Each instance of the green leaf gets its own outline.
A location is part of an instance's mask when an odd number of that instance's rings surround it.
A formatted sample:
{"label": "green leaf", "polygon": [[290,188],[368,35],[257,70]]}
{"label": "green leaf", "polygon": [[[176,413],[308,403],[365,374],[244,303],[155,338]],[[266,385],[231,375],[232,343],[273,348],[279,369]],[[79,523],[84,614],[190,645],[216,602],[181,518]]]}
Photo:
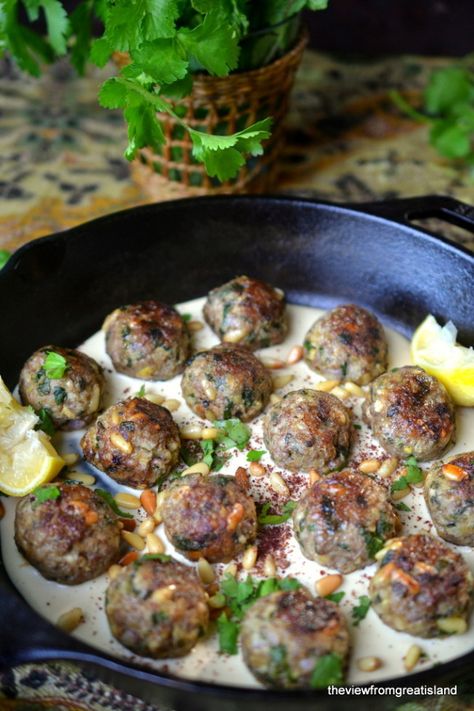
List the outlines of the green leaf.
{"label": "green leaf", "polygon": [[285,503],[282,510],[282,514],[276,515],[269,514],[267,513],[271,505],[269,502],[264,504],[258,518],[258,522],[262,525],[277,525],[288,521],[297,505],[297,502],[289,500]]}
{"label": "green leaf", "polygon": [[42,408],[36,413],[39,418],[39,422],[35,427],[35,429],[40,429],[51,437],[54,435],[56,430],[53,421],[49,412],[46,408]]}
{"label": "green leaf", "polygon": [[361,621],[365,618],[369,610],[371,605],[371,601],[369,597],[365,595],[361,595],[363,596],[359,596],[358,605],[354,606],[352,611],[353,625],[358,626]]}
{"label": "green leaf", "polygon": [[53,351],[48,351],[43,366],[47,379],[59,379],[63,377],[69,366],[65,357]]}
{"label": "green leaf", "polygon": [[251,450],[247,453],[246,460],[252,462],[258,462],[266,452],[266,450]]}
{"label": "green leaf", "polygon": [[148,553],[141,556],[140,561],[153,560],[157,560],[163,563],[166,563],[172,561],[172,556],[168,555],[169,554],[157,553]]}
{"label": "green leaf", "polygon": [[437,70],[432,73],[424,92],[424,97],[426,110],[431,114],[440,114],[449,113],[454,105],[460,102],[464,102],[468,101],[471,95],[472,87],[472,80],[468,70],[460,67],[453,66]]}
{"label": "green leaf", "polygon": [[145,396],[146,390],[146,386],[143,384],[142,384],[139,390],[135,393],[135,397],[142,398]]}
{"label": "green leaf", "polygon": [[393,492],[402,490],[406,488],[411,484],[421,483],[424,478],[423,472],[419,466],[415,457],[410,457],[405,461],[406,469],[406,474],[400,477],[391,484],[391,491]]}
{"label": "green leaf", "polygon": [[47,486],[42,486],[37,488],[32,492],[36,500],[35,505],[45,502],[49,500],[54,500],[60,497],[60,490],[57,486],[53,485],[49,485]]}
{"label": "green leaf", "polygon": [[119,508],[114,498],[111,493],[107,491],[100,488],[95,489],[96,494],[100,496],[119,517],[123,518],[134,519],[133,515],[123,511]]}
{"label": "green leaf", "polygon": [[[90,53],[90,60],[100,68],[104,67],[107,63],[112,55],[114,50],[113,45],[112,46],[104,36],[92,42]],[[106,108],[112,108],[107,106],[106,106]]]}
{"label": "green leaf", "polygon": [[41,4],[45,13],[48,32],[48,36],[50,43],[57,55],[62,55],[66,53],[66,38],[69,28],[69,23],[66,11],[59,0],[41,0]]}
{"label": "green leaf", "polygon": [[236,447],[241,451],[249,441],[251,434],[250,428],[245,424],[241,422],[238,418],[230,418],[225,420],[218,420],[214,421],[213,425],[222,431],[217,440],[227,448]]}
{"label": "green leaf", "polygon": [[343,666],[341,657],[334,653],[329,653],[320,657],[317,661],[312,674],[310,684],[312,688],[317,689],[326,688],[331,685],[340,685],[344,682],[343,673]]}
{"label": "green leaf", "polygon": [[471,151],[472,131],[456,123],[454,119],[446,121],[440,121],[434,124],[430,132],[430,142],[438,151],[442,155],[448,158],[463,158],[469,155]]}
{"label": "green leaf", "polygon": [[239,634],[239,624],[235,621],[229,619],[224,611],[217,620],[218,635],[219,641],[219,651],[231,655],[235,655],[238,651],[237,642]]}
{"label": "green leaf", "polygon": [[406,512],[410,512],[411,510],[412,509],[403,502],[398,502],[400,503],[395,504],[395,508],[398,510]]}
{"label": "green leaf", "polygon": [[127,103],[127,88],[115,78],[107,79],[102,86],[99,93],[99,102],[101,106],[111,109],[122,108],[126,107]]}
{"label": "green leaf", "polygon": [[193,29],[181,28],[177,33],[177,38],[181,47],[185,50],[186,54],[190,55],[196,59],[211,75],[224,76],[237,67],[239,52],[238,44],[240,37],[234,26],[226,21],[227,17],[218,6],[206,14],[202,22]]}
{"label": "green leaf", "polygon": [[185,78],[188,70],[188,60],[179,54],[175,40],[169,39],[160,39],[141,45],[138,49],[131,52],[133,63],[129,68],[137,70],[146,74],[159,84],[172,84]]}
{"label": "green leaf", "polygon": [[325,599],[329,600],[337,604],[341,602],[345,595],[345,591],[341,591],[337,592],[331,593],[325,596]]}
{"label": "green leaf", "polygon": [[135,156],[138,149],[149,146],[158,146],[163,144],[165,139],[161,125],[156,116],[156,111],[142,102],[137,108],[131,107],[124,110],[124,115],[128,125],[128,137],[129,143],[124,155],[128,160],[132,160]]}
{"label": "green leaf", "polygon": [[74,43],[71,52],[71,62],[80,76],[84,76],[85,67],[89,57],[91,47],[93,15],[92,8],[92,2],[87,0],[80,3],[72,13],[70,17],[70,25],[71,33],[74,38]]}
{"label": "green leaf", "polygon": [[11,257],[11,253],[9,251],[5,250],[0,250],[0,270],[4,267],[10,258]]}
{"label": "green leaf", "polygon": [[385,543],[384,539],[372,532],[362,528],[362,534],[364,538],[366,546],[367,552],[368,557],[372,559],[374,558],[377,552],[383,548]]}

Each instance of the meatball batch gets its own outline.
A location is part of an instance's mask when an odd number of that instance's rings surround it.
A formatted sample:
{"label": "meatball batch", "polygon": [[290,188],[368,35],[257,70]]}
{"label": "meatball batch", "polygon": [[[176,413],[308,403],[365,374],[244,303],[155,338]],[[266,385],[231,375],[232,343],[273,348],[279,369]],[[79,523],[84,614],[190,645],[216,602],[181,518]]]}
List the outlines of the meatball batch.
{"label": "meatball batch", "polygon": [[294,590],[276,592],[257,600],[247,611],[241,625],[241,638],[244,661],[257,679],[266,686],[293,689],[310,689],[314,669],[321,658],[329,654],[339,656],[342,672],[347,664],[349,648],[349,636],[344,616],[336,604],[323,598],[314,598],[304,587]]}
{"label": "meatball batch", "polygon": [[181,385],[183,395],[188,405],[198,416],[212,420],[236,417],[246,422],[259,415],[268,402],[273,388],[271,375],[262,363],[247,349],[241,346],[226,344],[221,344],[207,351],[199,352],[189,360],[184,371]]}
{"label": "meatball batch", "polygon": [[198,474],[190,474],[175,480],[164,493],[160,511],[168,538],[178,551],[191,560],[197,560],[202,556],[212,563],[227,562],[244,550],[247,545],[255,540],[257,527],[256,511],[254,502],[237,483],[233,477],[220,475],[208,477],[204,477]]}
{"label": "meatball batch", "polygon": [[222,341],[243,345],[253,350],[281,343],[287,334],[284,293],[261,281],[245,276],[239,276],[209,292],[203,311],[205,320]]}
{"label": "meatball batch", "polygon": [[351,413],[338,398],[331,394],[308,389],[304,389],[288,393],[268,410],[265,416],[263,432],[265,445],[277,465],[295,471],[299,470],[306,471],[312,468],[323,474],[344,465],[348,455],[351,439]]}
{"label": "meatball batch", "polygon": [[106,592],[105,610],[112,634],[118,641],[136,654],[157,659],[184,656],[192,649],[200,637],[204,635],[208,626],[209,614],[205,592],[193,568],[184,565],[165,555],[151,556],[143,556],[132,565],[127,566],[110,582]]}
{"label": "meatball batch", "polygon": [[56,428],[67,430],[78,429],[90,422],[99,408],[104,384],[102,369],[92,358],[77,350],[55,346],[45,346],[36,351],[26,362],[20,374],[19,389],[22,402],[33,407],[34,411],[47,410]]}
{"label": "meatball batch", "polygon": [[15,519],[15,542],[20,552],[46,579],[68,585],[75,585],[92,579],[104,573],[119,556],[121,538],[118,518],[109,506],[95,491],[80,484],[69,483],[43,485],[17,503]]}
{"label": "meatball batch", "polygon": [[343,573],[349,573],[373,562],[375,554],[383,545],[386,540],[397,535],[400,528],[398,515],[388,499],[386,489],[369,476],[348,470],[326,476],[314,484],[299,501],[293,513],[294,532],[304,555],[311,560],[318,561],[321,565],[333,568]]}
{"label": "meatball batch", "polygon": [[414,534],[390,542],[380,562],[379,568],[371,580],[369,588],[373,608],[385,624],[396,630],[420,637],[429,638],[450,634],[465,632],[472,603],[473,586],[472,576],[466,564],[461,556],[436,538],[427,534]]}
{"label": "meatball batch", "polygon": [[350,304],[338,307],[326,313],[317,320],[305,335],[304,345],[306,362],[310,368],[322,374],[329,379],[351,381],[364,386],[386,370],[388,349],[383,327],[374,315],[361,307]]}
{"label": "meatball batch", "polygon": [[420,461],[430,460],[440,455],[455,440],[455,411],[453,403],[443,384],[417,366],[405,366],[379,376],[371,385],[369,395],[363,407],[363,417],[370,426],[374,435],[380,442],[386,451],[399,457],[414,456]]}
{"label": "meatball batch", "polygon": [[84,458],[89,462],[118,482],[133,487],[143,489],[151,486],[171,472],[179,461],[180,441],[179,429],[168,410],[143,398],[132,397],[111,406],[100,415],[83,436],[81,443]]}
{"label": "meatball batch", "polygon": [[424,493],[426,502],[438,535],[446,540],[458,545],[474,546],[474,452],[467,452],[450,458],[446,463],[436,462],[428,471],[424,484]]}
{"label": "meatball batch", "polygon": [[172,307],[154,300],[149,300],[117,309],[106,318],[104,324],[106,351],[110,357],[116,371],[127,375],[145,380],[162,381],[168,380],[181,373],[190,351],[190,340],[187,327],[180,314]]}

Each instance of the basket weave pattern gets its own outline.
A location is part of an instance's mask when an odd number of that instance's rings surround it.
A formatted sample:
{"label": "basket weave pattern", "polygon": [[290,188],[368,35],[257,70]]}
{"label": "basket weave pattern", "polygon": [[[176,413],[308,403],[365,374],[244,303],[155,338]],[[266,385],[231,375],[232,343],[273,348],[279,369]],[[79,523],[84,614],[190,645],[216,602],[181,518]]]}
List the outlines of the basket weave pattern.
{"label": "basket weave pattern", "polygon": [[[272,135],[264,144],[264,155],[256,157],[251,157],[241,169],[235,179],[220,183],[206,174],[203,164],[196,162],[192,154],[192,142],[188,134],[176,120],[167,114],[158,113],[166,140],[160,154],[148,149],[142,149],[132,166],[132,173],[135,180],[149,197],[155,199],[209,194],[263,192],[271,187],[276,177],[277,160],[283,144],[283,121],[287,113],[289,96],[308,37],[303,35],[294,47],[281,58],[262,68],[219,78],[202,75],[195,76],[191,95],[175,103],[174,109],[188,125],[205,132],[226,135],[242,130],[253,123],[269,116],[273,116]],[[116,61],[119,66],[127,62],[127,55],[116,56]]]}

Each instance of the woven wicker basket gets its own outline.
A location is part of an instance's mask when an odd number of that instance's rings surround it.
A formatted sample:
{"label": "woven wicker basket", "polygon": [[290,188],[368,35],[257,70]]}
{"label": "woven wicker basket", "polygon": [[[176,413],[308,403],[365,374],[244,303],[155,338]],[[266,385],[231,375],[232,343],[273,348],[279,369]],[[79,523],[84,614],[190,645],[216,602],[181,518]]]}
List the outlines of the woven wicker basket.
{"label": "woven wicker basket", "polygon": [[[274,185],[277,172],[277,160],[283,144],[283,121],[287,113],[289,96],[307,40],[305,33],[299,39],[295,46],[281,58],[262,68],[233,74],[222,79],[198,74],[194,80],[192,94],[175,104],[183,119],[192,127],[211,133],[226,135],[243,129],[251,124],[268,116],[273,116],[272,134],[264,146],[264,155],[257,157],[251,157],[235,179],[222,183],[208,176],[202,164],[195,161],[192,155],[192,143],[190,137],[174,119],[166,114],[158,113],[167,140],[160,154],[144,148],[132,165],[132,176],[145,193],[154,200],[220,193],[257,193],[267,191]],[[127,61],[127,55],[115,56],[116,63],[123,66]]]}

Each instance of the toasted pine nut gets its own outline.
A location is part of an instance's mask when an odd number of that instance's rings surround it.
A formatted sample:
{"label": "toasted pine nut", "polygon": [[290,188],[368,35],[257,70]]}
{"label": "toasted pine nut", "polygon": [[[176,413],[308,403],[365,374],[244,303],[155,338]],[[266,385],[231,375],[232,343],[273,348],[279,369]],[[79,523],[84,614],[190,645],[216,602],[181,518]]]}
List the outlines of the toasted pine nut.
{"label": "toasted pine nut", "polygon": [[137,372],[137,376],[140,378],[145,378],[143,379],[149,378],[154,375],[153,374],[153,368],[150,366],[145,366]]}
{"label": "toasted pine nut", "polygon": [[321,475],[314,469],[310,469],[309,472],[309,476],[310,486],[321,479]]}
{"label": "toasted pine nut", "polygon": [[182,439],[194,440],[198,440],[202,438],[202,427],[195,425],[191,425],[186,427],[181,428],[180,433]]}
{"label": "toasted pine nut", "polygon": [[217,428],[211,427],[206,427],[201,430],[201,438],[204,440],[211,440],[216,439],[219,434],[219,430]]}
{"label": "toasted pine nut", "polygon": [[121,434],[114,432],[110,435],[110,440],[112,445],[124,453],[128,454],[132,453],[133,449],[132,444],[125,439]]}
{"label": "toasted pine nut", "polygon": [[108,577],[112,580],[116,578],[118,574],[123,570],[122,566],[117,564],[112,564],[109,568],[107,572]]}
{"label": "toasted pine nut", "polygon": [[262,358],[261,361],[265,367],[271,370],[277,370],[282,368],[286,366],[286,363],[279,359],[273,358]]}
{"label": "toasted pine nut", "polygon": [[398,538],[392,538],[386,542],[384,547],[376,553],[374,557],[377,561],[382,559],[389,550],[400,548],[402,545],[402,541]]}
{"label": "toasted pine nut", "polygon": [[214,570],[210,564],[205,558],[201,557],[198,561],[197,566],[197,571],[200,579],[203,584],[208,585],[215,581],[215,574]]}
{"label": "toasted pine nut", "polygon": [[208,598],[208,605],[211,607],[215,609],[219,609],[225,606],[225,596],[221,593],[216,593],[216,594]]}
{"label": "toasted pine nut", "polygon": [[145,547],[145,542],[142,537],[135,533],[123,530],[122,529],[121,534],[123,539],[130,545],[134,548],[138,550],[143,550]]}
{"label": "toasted pine nut", "polygon": [[242,559],[242,566],[244,570],[251,570],[255,565],[257,558],[258,553],[256,545],[250,545],[244,552]]}
{"label": "toasted pine nut", "polygon": [[380,461],[376,459],[368,459],[363,461],[359,465],[359,471],[366,474],[371,473],[375,473],[380,467]]}
{"label": "toasted pine nut", "polygon": [[123,492],[118,492],[120,493],[115,494],[114,498],[118,506],[122,508],[129,509],[137,509],[141,507],[141,503],[139,499],[134,495]]}
{"label": "toasted pine nut", "polygon": [[240,329],[233,329],[224,334],[223,339],[222,337],[223,342],[230,343],[237,343],[241,341],[247,334],[246,330]]}
{"label": "toasted pine nut", "polygon": [[349,395],[349,393],[342,387],[338,385],[337,385],[330,391],[332,395],[336,396],[337,397],[342,400],[346,399]]}
{"label": "toasted pine nut", "polygon": [[384,460],[377,471],[378,476],[382,477],[386,477],[391,475],[397,468],[399,463],[397,457],[391,457],[385,460]]}
{"label": "toasted pine nut", "polygon": [[455,482],[461,481],[468,476],[467,472],[462,468],[456,465],[448,463],[442,467],[442,472],[444,476],[448,479],[452,481],[457,481]]}
{"label": "toasted pine nut", "polygon": [[132,563],[138,559],[138,552],[136,551],[128,551],[117,563],[121,566],[126,566]]}
{"label": "toasted pine nut", "polygon": [[274,577],[276,574],[276,566],[275,561],[272,555],[269,554],[265,559],[263,569],[264,574],[268,577]]}
{"label": "toasted pine nut", "polygon": [[302,359],[304,354],[304,350],[303,346],[299,345],[295,345],[290,351],[287,358],[287,364],[290,365],[296,364],[298,362]]}
{"label": "toasted pine nut", "polygon": [[181,404],[180,400],[174,399],[168,399],[163,401],[162,406],[163,407],[167,409],[171,412],[175,412],[176,411],[180,408]]}
{"label": "toasted pine nut", "polygon": [[327,380],[316,383],[316,385],[314,385],[314,389],[320,391],[325,392],[329,392],[339,385],[340,381],[336,380]]}
{"label": "toasted pine nut", "polygon": [[447,634],[463,634],[467,629],[467,623],[465,619],[460,617],[452,616],[453,617],[448,617],[437,620],[437,626],[439,630]]}
{"label": "toasted pine nut", "polygon": [[0,500],[0,520],[4,517],[5,513],[5,509],[3,504]]}
{"label": "toasted pine nut", "polygon": [[256,477],[262,476],[266,474],[266,470],[265,466],[258,462],[251,462],[248,469],[249,469],[249,473],[253,476],[258,476]]}
{"label": "toasted pine nut", "polygon": [[114,311],[107,315],[102,325],[101,330],[106,331],[110,326],[115,319],[116,319],[120,312],[120,308],[118,308],[114,310]]}
{"label": "toasted pine nut", "polygon": [[182,477],[190,474],[200,474],[204,476],[209,475],[210,469],[208,465],[204,462],[197,462],[197,463],[189,467],[182,472]]}
{"label": "toasted pine nut", "polygon": [[365,394],[361,387],[355,383],[351,381],[347,381],[344,386],[344,387],[350,394],[355,396],[358,397],[365,397]]}
{"label": "toasted pine nut", "polygon": [[282,397],[274,393],[273,392],[270,396],[270,400],[271,404],[276,404],[282,400]]}
{"label": "toasted pine nut", "polygon": [[96,481],[95,477],[89,474],[83,472],[79,472],[75,470],[67,472],[67,478],[72,479],[81,483],[86,486],[92,486]]}
{"label": "toasted pine nut", "polygon": [[224,575],[229,575],[233,577],[235,577],[237,573],[237,566],[235,562],[231,562],[225,567],[224,571]]}
{"label": "toasted pine nut", "polygon": [[275,389],[279,389],[284,387],[290,383],[294,378],[294,374],[282,374],[284,375],[277,376],[273,378],[273,386]]}
{"label": "toasted pine nut", "polygon": [[152,595],[150,597],[153,602],[159,605],[165,603],[173,598],[174,594],[174,590],[172,586],[162,587],[157,589],[153,591]]}
{"label": "toasted pine nut", "polygon": [[365,672],[370,672],[374,671],[378,669],[382,666],[382,662],[380,658],[373,656],[369,656],[367,657],[363,657],[358,659],[356,663],[359,670]]}
{"label": "toasted pine nut", "polygon": [[187,323],[188,330],[192,332],[196,332],[200,331],[204,328],[204,324],[200,321],[194,320],[192,320]]}
{"label": "toasted pine nut", "polygon": [[145,399],[155,404],[160,405],[165,401],[165,397],[163,395],[156,393],[146,393],[144,396]]}
{"label": "toasted pine nut", "polygon": [[165,552],[165,546],[163,542],[160,537],[155,534],[156,533],[151,532],[146,535],[146,542],[147,548],[149,553],[154,554],[159,554]]}
{"label": "toasted pine nut", "polygon": [[155,491],[149,489],[145,489],[140,496],[140,501],[142,506],[148,515],[151,517],[156,509],[156,503],[157,497]]}
{"label": "toasted pine nut", "polygon": [[151,533],[155,530],[156,524],[156,520],[152,517],[148,517],[141,522],[137,529],[137,534],[142,537],[145,538],[147,534]]}
{"label": "toasted pine nut", "polygon": [[84,622],[84,615],[82,609],[78,607],[76,607],[62,614],[58,619],[56,625],[61,629],[66,632],[71,632]]}
{"label": "toasted pine nut", "polygon": [[398,501],[406,497],[411,491],[409,487],[396,491],[392,492],[391,497],[393,501]]}
{"label": "toasted pine nut", "polygon": [[63,462],[68,466],[72,466],[78,462],[80,457],[77,453],[69,453],[62,455]]}
{"label": "toasted pine nut", "polygon": [[111,414],[111,418],[112,424],[116,425],[116,426],[120,424],[120,418],[117,412],[114,409]]}
{"label": "toasted pine nut", "polygon": [[418,662],[422,654],[422,649],[417,645],[411,645],[406,653],[403,661],[405,670],[409,672],[414,669]]}
{"label": "toasted pine nut", "polygon": [[342,575],[338,574],[331,574],[325,576],[317,581],[315,585],[316,592],[322,597],[330,594],[339,588],[342,583],[343,579]]}
{"label": "toasted pine nut", "polygon": [[282,476],[276,472],[271,472],[269,476],[269,480],[270,484],[274,491],[280,494],[287,495],[289,494],[289,490],[287,485]]}

